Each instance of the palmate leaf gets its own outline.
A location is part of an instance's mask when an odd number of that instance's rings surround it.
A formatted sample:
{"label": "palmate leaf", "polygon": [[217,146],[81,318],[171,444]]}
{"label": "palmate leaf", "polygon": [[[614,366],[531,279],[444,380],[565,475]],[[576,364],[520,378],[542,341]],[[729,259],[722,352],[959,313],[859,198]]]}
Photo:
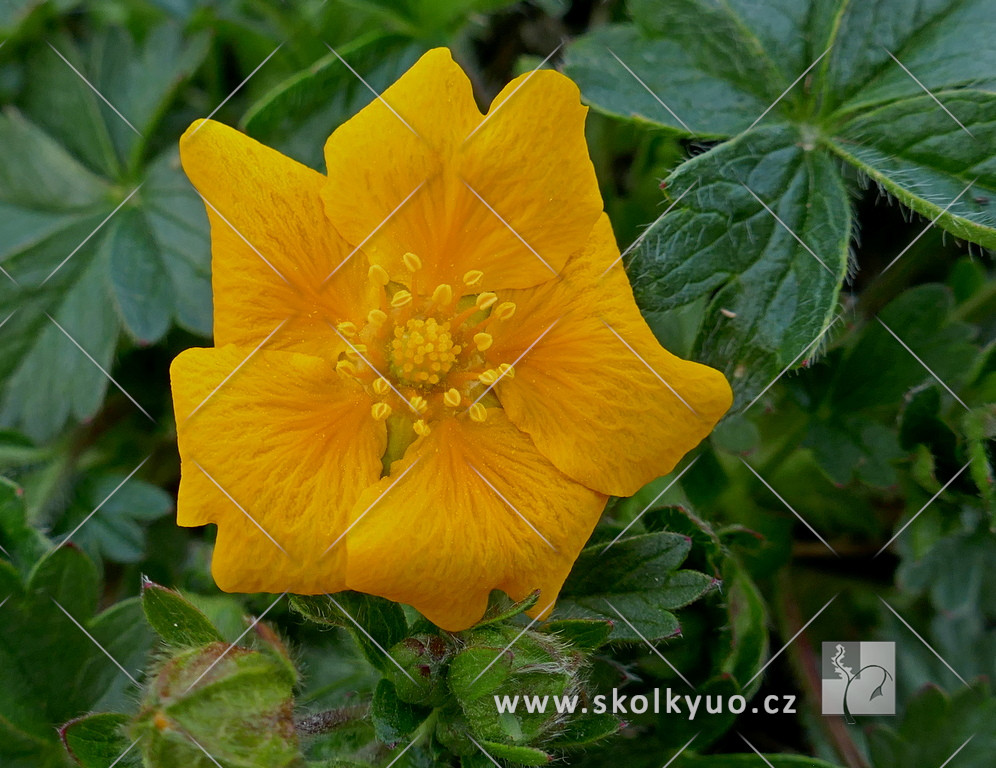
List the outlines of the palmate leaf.
{"label": "palmate leaf", "polygon": [[[786,366],[800,363],[831,320],[843,278],[852,225],[840,165],[849,163],[911,208],[961,238],[992,248],[996,241],[996,83],[996,17],[988,0],[930,0],[911,8],[902,0],[871,0],[859,4],[842,0],[773,0],[761,4],[747,0],[631,0],[633,22],[590,31],[569,47],[565,69],[579,84],[584,98],[598,110],[695,138],[732,139],[681,165],[665,182],[673,209],[635,251],[630,267],[639,301],[646,310],[670,309],[706,298],[708,306],[693,354],[730,374],[741,406]],[[747,184],[787,226],[755,217],[761,207],[739,184]]]}
{"label": "palmate leaf", "polygon": [[[100,32],[78,46],[63,36],[53,36],[52,47],[38,45],[25,65],[31,86],[19,104],[0,113],[0,142],[5,148],[0,174],[0,263],[13,279],[0,275],[0,305],[7,309],[0,344],[0,424],[17,427],[37,441],[47,440],[68,421],[89,418],[100,406],[109,382],[97,366],[109,371],[122,331],[141,344],[158,340],[173,322],[202,335],[210,331],[209,249],[203,207],[181,172],[171,138],[164,149],[149,140],[178,85],[196,68],[207,50],[204,37],[184,37],[179,29],[164,24],[151,33],[140,48],[121,32]],[[59,55],[82,73],[126,118],[114,113]]]}

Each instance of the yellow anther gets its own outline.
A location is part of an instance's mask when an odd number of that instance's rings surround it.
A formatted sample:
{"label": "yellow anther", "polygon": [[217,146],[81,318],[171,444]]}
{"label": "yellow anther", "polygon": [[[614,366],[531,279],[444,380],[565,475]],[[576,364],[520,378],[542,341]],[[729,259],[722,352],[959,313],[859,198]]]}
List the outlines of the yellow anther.
{"label": "yellow anther", "polygon": [[476,346],[479,351],[484,351],[491,347],[493,343],[493,338],[490,334],[483,332],[474,335],[473,340]]}
{"label": "yellow anther", "polygon": [[498,366],[498,370],[500,377],[510,379],[514,377],[515,373],[514,367],[508,363],[502,363]]}
{"label": "yellow anther", "polygon": [[373,382],[372,387],[375,393],[380,396],[386,395],[390,390],[390,385],[386,379],[382,377],[380,377]]}
{"label": "yellow anther", "polygon": [[339,333],[348,338],[355,336],[358,330],[356,325],[353,322],[345,321],[337,324],[336,328]]}
{"label": "yellow anther", "polygon": [[353,344],[344,353],[348,360],[354,361],[358,360],[367,350],[367,346],[364,344]]}
{"label": "yellow anther", "polygon": [[390,405],[384,402],[379,402],[372,405],[371,412],[373,418],[379,421],[384,421],[391,415],[392,409]]}
{"label": "yellow anther", "polygon": [[419,414],[424,414],[428,407],[428,403],[425,398],[417,395],[410,398],[409,402],[412,408]]}
{"label": "yellow anther", "polygon": [[387,319],[386,313],[379,309],[375,309],[370,310],[367,316],[367,321],[371,324],[378,327],[382,325]]}
{"label": "yellow anther", "polygon": [[453,292],[451,286],[447,284],[440,284],[434,289],[432,296],[432,302],[438,306],[446,306],[451,303],[453,296]]}
{"label": "yellow anther", "polygon": [[478,379],[479,381],[487,386],[491,386],[497,381],[499,374],[497,370],[493,369],[488,369],[479,374]]}
{"label": "yellow anther", "polygon": [[418,436],[424,437],[429,435],[431,431],[430,427],[426,423],[425,421],[421,419],[413,423],[413,429]]}
{"label": "yellow anther", "polygon": [[455,388],[450,388],[443,396],[444,403],[449,407],[454,408],[458,407],[462,401],[461,393]]}
{"label": "yellow anther", "polygon": [[471,287],[480,283],[483,278],[483,272],[479,270],[469,270],[463,277],[463,281],[466,286]]}
{"label": "yellow anther", "polygon": [[407,252],[401,257],[405,266],[409,271],[414,273],[422,267],[422,261],[415,253]]}
{"label": "yellow anther", "polygon": [[501,302],[493,311],[491,317],[498,320],[506,320],[512,317],[516,310],[516,304],[513,302]]}
{"label": "yellow anther", "polygon": [[478,423],[484,423],[487,419],[487,408],[479,402],[472,404],[468,410],[468,414],[471,420]]}
{"label": "yellow anther", "polygon": [[485,292],[480,294],[479,294],[475,302],[478,309],[483,311],[494,305],[497,301],[497,295],[492,292]]}
{"label": "yellow anther", "polygon": [[352,362],[345,360],[341,360],[336,363],[335,369],[337,374],[341,376],[354,376],[356,373],[356,369]]}
{"label": "yellow anther", "polygon": [[403,307],[411,303],[412,299],[412,294],[406,290],[400,290],[393,295],[390,302],[392,307],[397,308]]}
{"label": "yellow anther", "polygon": [[378,285],[385,286],[390,282],[390,277],[385,268],[377,264],[369,266],[368,272],[368,276],[371,281]]}

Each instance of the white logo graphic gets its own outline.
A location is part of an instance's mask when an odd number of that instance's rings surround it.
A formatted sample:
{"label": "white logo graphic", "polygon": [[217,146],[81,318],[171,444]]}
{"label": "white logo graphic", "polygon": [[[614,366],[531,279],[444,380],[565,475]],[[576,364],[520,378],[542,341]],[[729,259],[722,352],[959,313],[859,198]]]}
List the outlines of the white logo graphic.
{"label": "white logo graphic", "polygon": [[822,714],[827,715],[844,715],[848,723],[855,723],[853,715],[895,715],[895,644],[891,642],[822,642]]}

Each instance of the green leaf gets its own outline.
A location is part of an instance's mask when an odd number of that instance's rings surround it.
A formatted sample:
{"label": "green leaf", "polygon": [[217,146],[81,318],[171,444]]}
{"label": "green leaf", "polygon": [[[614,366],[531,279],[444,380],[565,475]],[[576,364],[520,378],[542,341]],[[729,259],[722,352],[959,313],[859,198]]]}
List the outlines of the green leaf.
{"label": "green leaf", "polygon": [[370,712],[377,738],[387,744],[392,745],[410,736],[428,716],[432,712],[430,708],[418,706],[401,701],[398,697],[393,683],[383,678],[378,684],[374,692]]}
{"label": "green leaf", "polygon": [[754,768],[757,764],[766,762],[773,768],[841,768],[836,765],[816,758],[787,754],[766,754],[760,759],[756,753],[732,754],[700,755],[683,754],[676,763],[677,768]]}
{"label": "green leaf", "polygon": [[21,487],[0,476],[0,553],[7,557],[24,572],[28,571],[50,546],[44,536],[27,522],[23,491]]}
{"label": "green leaf", "polygon": [[992,248],[996,247],[996,206],[988,202],[996,198],[996,92],[973,90],[944,90],[933,93],[955,117],[941,108],[931,96],[923,93],[870,110],[860,110],[839,129],[828,143],[830,149],[858,168],[896,197],[902,203],[956,236]]}
{"label": "green leaf", "polygon": [[128,479],[124,474],[86,476],[76,488],[74,503],[57,530],[67,534],[73,531],[72,540],[96,559],[101,558],[124,563],[138,562],[144,557],[146,548],[145,525],[169,513],[173,507],[173,498],[160,488],[135,478]]}
{"label": "green leaf", "polygon": [[185,598],[180,593],[145,579],[142,586],[142,608],[149,623],[152,627],[166,643],[178,647],[200,646],[223,639],[220,633],[207,616]]}
{"label": "green leaf", "polygon": [[60,728],[59,732],[66,750],[81,768],[105,768],[116,761],[128,748],[129,742],[124,735],[125,727],[131,719],[126,715],[114,713],[102,713],[82,717],[71,721]]}
{"label": "green leaf", "polygon": [[578,558],[562,590],[557,613],[566,617],[608,619],[614,623],[612,640],[641,641],[640,635],[651,641],[676,635],[680,632],[680,625],[670,610],[681,608],[718,587],[719,581],[699,572],[677,569],[687,556],[692,543],[688,537],[668,532],[661,532],[623,539],[612,545],[604,543],[586,548]]}
{"label": "green leaf", "polygon": [[344,627],[350,630],[369,661],[379,669],[395,669],[386,652],[408,635],[408,627],[403,610],[398,604],[376,596],[347,591],[329,595],[313,597],[291,595],[291,607],[310,621],[328,626]]}
{"label": "green leaf", "polygon": [[595,619],[560,619],[547,622],[542,626],[542,631],[556,636],[578,650],[583,651],[594,651],[609,641],[615,622]]}
{"label": "green leaf", "polygon": [[6,149],[0,180],[0,264],[16,281],[0,279],[0,304],[11,307],[0,341],[0,425],[17,426],[34,440],[46,441],[68,421],[89,419],[101,405],[108,387],[107,375],[123,329],[140,343],[158,341],[172,323],[206,335],[210,329],[209,253],[206,217],[197,195],[183,177],[173,149],[142,167],[151,148],[58,56],[62,53],[141,132],[147,136],[158,124],[178,85],[190,74],[207,52],[203,36],[184,36],[178,28],[160,24],[137,48],[120,30],[87,36],[79,46],[62,36],[35,47],[27,65],[30,84],[19,110],[10,107],[0,117],[0,141]]}
{"label": "green leaf", "polygon": [[[810,348],[828,325],[836,309],[839,288],[847,268],[851,213],[845,190],[834,163],[799,132],[788,126],[760,127],[683,164],[667,180],[669,193],[677,202],[676,207],[638,246],[629,268],[638,302],[644,310],[660,311],[687,304],[703,296],[711,297],[692,357],[725,371],[743,404]],[[780,224],[765,205],[782,220]]]}
{"label": "green leaf", "polygon": [[996,700],[985,683],[976,683],[972,688],[962,689],[950,696],[934,686],[926,688],[909,702],[900,725],[896,729],[879,725],[869,733],[869,749],[876,768],[899,768],[912,765],[941,765],[952,756],[957,749],[964,744],[956,759],[959,768],[989,768],[996,745],[996,733],[992,726],[996,719]]}
{"label": "green leaf", "polygon": [[608,713],[602,714],[585,714],[575,715],[566,721],[564,728],[553,740],[549,746],[555,749],[575,749],[588,746],[617,733],[621,730],[623,723],[618,716]]}
{"label": "green leaf", "polygon": [[489,741],[482,741],[481,746],[493,759],[505,759],[515,764],[529,766],[540,766],[547,765],[552,759],[550,755],[543,751],[532,747],[503,744]]}

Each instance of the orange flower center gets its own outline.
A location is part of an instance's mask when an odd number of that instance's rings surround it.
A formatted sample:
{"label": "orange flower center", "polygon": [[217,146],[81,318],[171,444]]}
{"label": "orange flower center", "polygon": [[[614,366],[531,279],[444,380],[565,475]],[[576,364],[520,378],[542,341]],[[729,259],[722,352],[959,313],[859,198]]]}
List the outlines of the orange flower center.
{"label": "orange flower center", "polygon": [[[399,419],[404,420],[412,437],[428,435],[432,422],[444,416],[464,413],[478,423],[487,420],[487,407],[498,403],[490,389],[501,379],[515,375],[509,363],[493,364],[485,353],[493,346],[492,326],[511,318],[517,308],[513,302],[499,302],[495,292],[482,292],[455,299],[451,285],[436,285],[431,292],[421,292],[418,279],[421,261],[415,254],[406,253],[402,259],[411,276],[408,286],[393,282],[384,267],[371,265],[368,274],[379,295],[378,305],[370,310],[363,322],[344,320],[336,325],[336,332],[347,344],[335,367],[339,375],[360,381],[375,400],[372,410],[373,417],[399,427]],[[467,289],[472,290],[483,281],[483,273],[472,269],[462,278]]]}

